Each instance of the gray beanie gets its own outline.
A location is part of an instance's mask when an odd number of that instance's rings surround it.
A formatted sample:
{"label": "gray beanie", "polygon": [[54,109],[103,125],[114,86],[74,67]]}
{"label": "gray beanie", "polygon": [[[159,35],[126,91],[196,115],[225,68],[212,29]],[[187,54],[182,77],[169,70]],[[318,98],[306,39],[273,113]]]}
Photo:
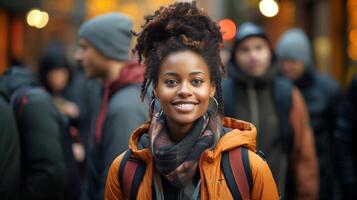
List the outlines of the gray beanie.
{"label": "gray beanie", "polygon": [[128,54],[131,42],[132,35],[130,31],[132,28],[132,22],[129,17],[122,14],[116,13],[108,13],[110,14],[101,15],[89,20],[82,24],[78,32],[79,36],[83,38],[93,45],[96,49],[106,57],[121,61],[125,61],[128,60]]}
{"label": "gray beanie", "polygon": [[310,42],[308,38],[304,32],[301,29],[297,28],[293,28],[284,33],[280,38],[277,43],[276,50],[276,52],[278,59],[290,59],[300,61],[302,61],[305,65],[307,67],[311,66],[312,62],[312,52]]}

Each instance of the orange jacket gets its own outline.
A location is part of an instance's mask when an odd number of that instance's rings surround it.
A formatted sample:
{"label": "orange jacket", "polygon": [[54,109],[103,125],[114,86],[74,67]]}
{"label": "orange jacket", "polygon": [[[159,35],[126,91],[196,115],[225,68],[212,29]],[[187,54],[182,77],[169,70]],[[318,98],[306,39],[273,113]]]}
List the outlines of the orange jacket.
{"label": "orange jacket", "polygon": [[293,145],[291,158],[291,162],[292,170],[294,174],[296,189],[294,199],[299,200],[318,200],[319,181],[318,183],[319,178],[318,165],[317,158],[315,150],[315,144],[314,139],[313,132],[309,124],[309,117],[306,105],[301,93],[297,88],[294,88],[292,94],[292,107],[289,120],[292,128],[294,140]]}
{"label": "orange jacket", "polygon": [[[226,182],[223,172],[221,169],[221,156],[223,151],[229,150],[240,146],[244,146],[250,150],[248,154],[253,180],[253,185],[251,197],[252,200],[268,199],[271,200],[278,199],[278,195],[277,188],[270,170],[266,162],[253,152],[255,152],[256,142],[256,128],[252,124],[242,121],[229,118],[223,118],[223,126],[234,129],[222,136],[213,150],[206,150],[201,156],[199,163],[199,168],[201,180],[200,196],[202,200],[211,199],[233,199],[233,198]],[[138,150],[136,145],[141,135],[148,132],[149,123],[145,123],[134,132],[129,143],[129,147],[132,151],[134,156],[141,159],[146,163],[147,167],[138,191],[137,199],[142,200],[152,199],[152,183],[154,167],[153,164],[153,158],[149,149]],[[112,164],[108,174],[105,191],[105,199],[109,200],[124,199],[120,187],[118,180],[118,170],[124,154],[123,153],[115,159]]]}

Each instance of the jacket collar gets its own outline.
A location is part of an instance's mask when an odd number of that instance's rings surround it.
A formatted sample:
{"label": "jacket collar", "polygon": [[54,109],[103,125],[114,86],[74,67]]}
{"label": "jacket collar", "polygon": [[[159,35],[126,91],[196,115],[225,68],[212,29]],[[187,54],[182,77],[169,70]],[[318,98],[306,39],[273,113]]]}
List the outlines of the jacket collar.
{"label": "jacket collar", "polygon": [[[232,130],[223,135],[220,139],[216,146],[212,149],[207,151],[208,153],[208,159],[213,159],[220,156],[222,152],[228,150],[233,149],[240,146],[243,146],[254,152],[256,151],[256,129],[254,125],[250,123],[244,121],[238,120],[232,118],[224,117],[222,120],[222,124],[224,127],[232,129]],[[133,152],[134,155],[146,162],[152,162],[152,157],[151,153],[149,149],[139,149],[137,145],[141,135],[148,133],[149,128],[150,126],[150,122],[146,122],[134,131],[130,139],[129,147]]]}

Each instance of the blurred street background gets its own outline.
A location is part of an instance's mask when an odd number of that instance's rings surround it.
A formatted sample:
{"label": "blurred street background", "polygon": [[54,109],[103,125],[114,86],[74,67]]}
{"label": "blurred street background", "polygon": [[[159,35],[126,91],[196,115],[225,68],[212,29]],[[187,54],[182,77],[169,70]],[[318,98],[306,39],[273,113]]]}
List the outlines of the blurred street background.
{"label": "blurred street background", "polygon": [[[348,84],[353,74],[356,70],[357,54],[357,1],[353,0],[198,0],[198,4],[202,7],[216,20],[229,19],[238,25],[247,20],[255,22],[265,28],[274,45],[281,34],[288,29],[297,26],[303,28],[310,38],[313,44],[314,56],[318,70],[331,75],[344,86]],[[143,22],[143,16],[152,12],[161,5],[172,3],[172,0],[63,0],[59,1],[51,0],[0,0],[0,74],[10,65],[18,63],[25,63],[36,70],[39,58],[45,48],[55,43],[61,43],[66,50],[69,59],[73,61],[73,52],[77,45],[77,31],[80,24],[86,19],[111,11],[118,11],[128,14],[134,21],[134,30],[138,30]],[[224,47],[230,48],[229,36]],[[234,33],[234,28],[228,25],[228,31],[230,30]]]}

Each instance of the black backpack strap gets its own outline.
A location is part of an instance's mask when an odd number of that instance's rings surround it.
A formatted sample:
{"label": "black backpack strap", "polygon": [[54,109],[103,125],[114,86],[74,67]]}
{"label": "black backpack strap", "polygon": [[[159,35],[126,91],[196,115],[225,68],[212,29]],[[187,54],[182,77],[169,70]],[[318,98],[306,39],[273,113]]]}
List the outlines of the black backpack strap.
{"label": "black backpack strap", "polygon": [[124,198],[125,199],[135,200],[138,192],[139,187],[143,177],[146,170],[146,165],[144,161],[138,159],[133,157],[132,154],[132,150],[128,149],[125,153],[119,167],[118,178]]}
{"label": "black backpack strap", "polygon": [[223,152],[221,165],[226,181],[234,199],[237,200],[249,200],[251,197],[251,193],[253,184],[251,171],[249,161],[248,153],[248,149],[243,147],[239,147],[229,151]]}

